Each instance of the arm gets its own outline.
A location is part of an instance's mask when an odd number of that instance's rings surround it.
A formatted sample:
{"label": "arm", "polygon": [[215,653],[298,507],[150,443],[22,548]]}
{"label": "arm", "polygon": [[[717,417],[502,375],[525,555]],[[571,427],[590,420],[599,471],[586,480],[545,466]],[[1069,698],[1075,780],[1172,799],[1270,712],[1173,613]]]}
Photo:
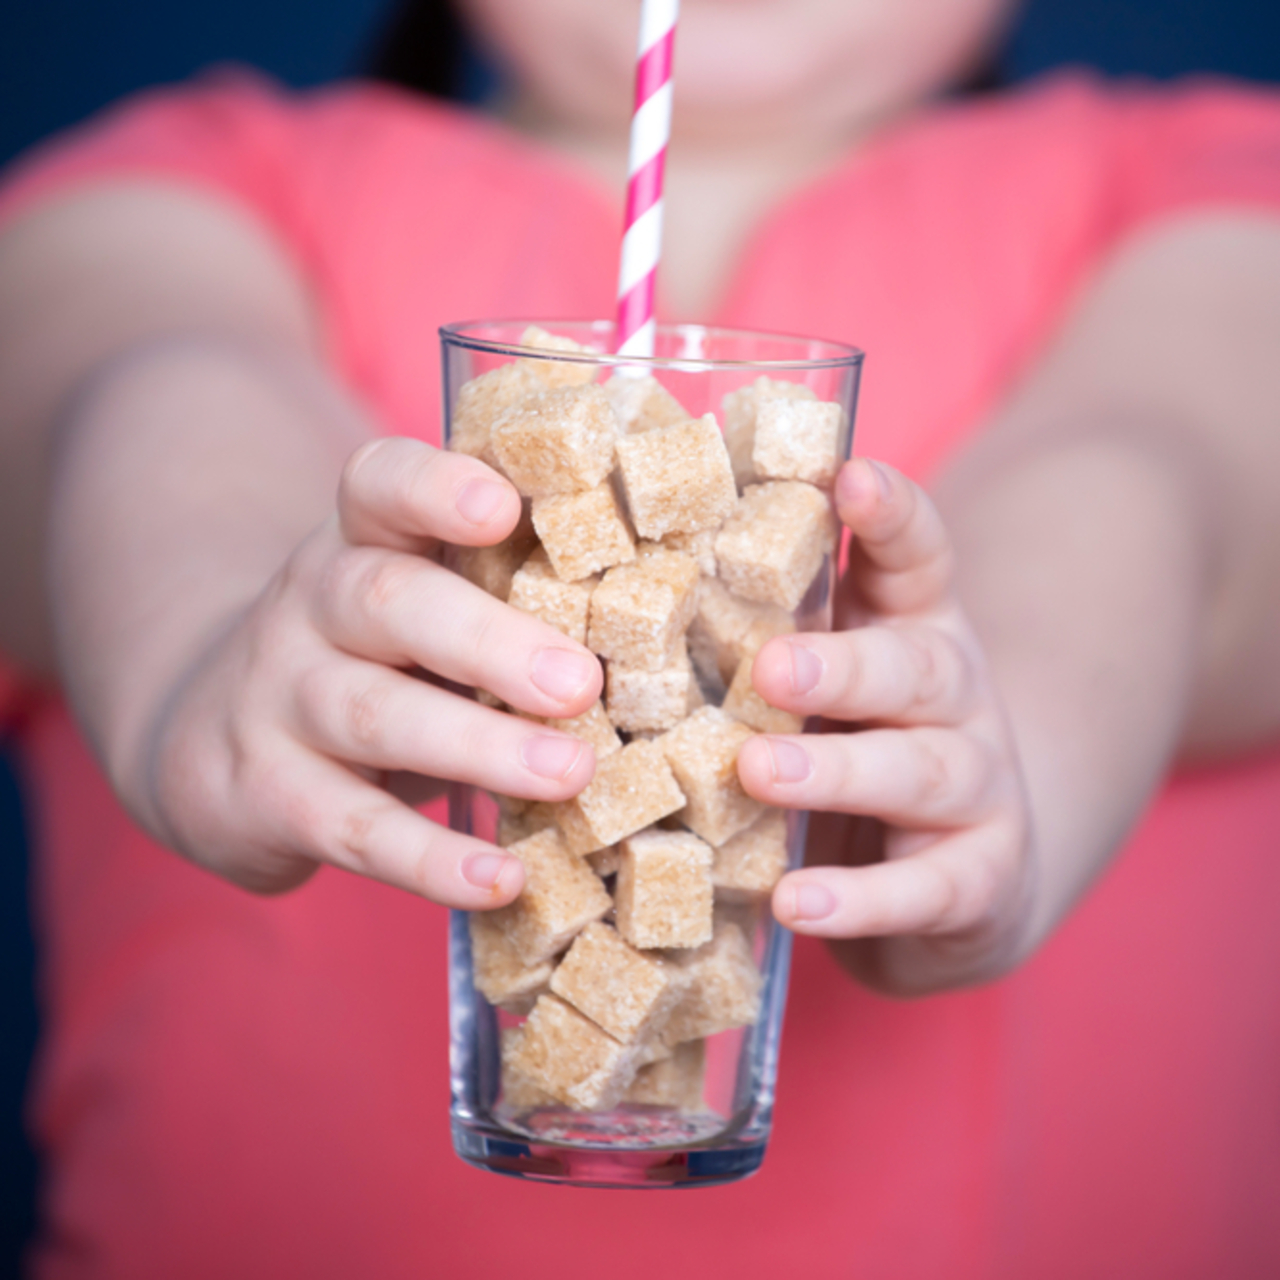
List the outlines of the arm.
{"label": "arm", "polygon": [[[1176,223],[1127,247],[1083,300],[1059,342],[980,441],[944,476],[937,499],[949,536],[928,498],[892,474],[884,495],[864,463],[846,469],[837,495],[843,516],[858,537],[842,604],[847,620],[870,613],[874,628],[803,642],[818,653],[823,674],[811,692],[797,698],[786,641],[773,641],[757,658],[756,685],[780,706],[878,726],[870,734],[834,734],[810,749],[811,773],[798,783],[783,783],[759,746],[744,754],[744,782],[763,799],[878,817],[879,829],[832,816],[816,826],[815,854],[854,866],[807,869],[783,880],[774,907],[786,924],[833,939],[853,971],[888,990],[912,993],[993,976],[1015,965],[1043,941],[1109,861],[1175,761],[1223,758],[1273,741],[1280,726],[1280,431],[1275,427],[1280,378],[1280,229],[1270,220],[1223,216]],[[818,894],[823,914],[804,918],[803,887]]]}
{"label": "arm", "polygon": [[156,185],[101,188],[44,210],[0,237],[0,350],[4,350],[5,535],[23,550],[7,560],[7,646],[58,678],[123,803],[146,830],[205,866],[257,890],[287,889],[327,861],[462,907],[501,906],[523,883],[518,860],[430,823],[380,785],[395,771],[471,780],[511,795],[565,799],[588,781],[594,761],[582,742],[469,702],[411,674],[419,667],[446,679],[483,685],[531,715],[564,716],[583,711],[600,692],[600,665],[580,646],[444,571],[433,557],[440,539],[474,545],[500,540],[518,519],[519,495],[479,462],[407,440],[374,440],[373,425],[321,362],[307,289],[280,252],[248,220],[207,198]]}

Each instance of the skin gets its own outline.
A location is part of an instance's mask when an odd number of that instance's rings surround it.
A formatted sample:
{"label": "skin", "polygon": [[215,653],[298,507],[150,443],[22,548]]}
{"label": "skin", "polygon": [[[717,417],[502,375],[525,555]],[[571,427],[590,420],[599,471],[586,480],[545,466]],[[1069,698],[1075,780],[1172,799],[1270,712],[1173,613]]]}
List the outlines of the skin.
{"label": "skin", "polygon": [[[407,804],[451,776],[535,800],[574,795],[592,775],[589,747],[455,696],[444,682],[479,683],[531,716],[581,713],[600,693],[600,665],[584,649],[442,570],[439,542],[496,543],[517,520],[515,491],[479,462],[406,440],[384,440],[324,363],[309,289],[254,223],[214,198],[156,184],[117,183],[59,198],[0,234],[0,452],[0,644],[62,688],[122,801],[144,829],[203,866],[259,892],[286,891],[324,863],[358,871],[446,904],[478,909],[509,902],[523,882],[516,859],[426,821]],[[931,497],[892,470],[857,459],[837,479],[837,509],[855,539],[833,635],[779,638],[760,650],[752,677],[772,704],[828,718],[824,735],[754,739],[739,757],[743,784],[762,800],[826,810],[810,848],[818,864],[783,878],[773,900],[783,924],[830,939],[852,972],[887,992],[918,993],[994,977],[1029,955],[1104,868],[1175,760],[1224,759],[1274,741],[1280,722],[1280,513],[1270,486],[1280,460],[1271,407],[1280,400],[1280,229],[1274,220],[1216,213],[1169,224],[1131,242],[1093,283],[1050,353]],[[739,231],[806,177],[771,136],[732,126],[751,112],[699,51],[750,18],[737,66],[784,38],[806,73],[768,85],[769,108],[809,131],[812,164],[824,163],[961,71],[1005,7],[987,0],[850,4],[688,2],[682,48],[690,159],[719,157],[702,218],[670,225],[671,263],[703,257],[717,219]],[[609,151],[600,132],[618,108],[550,38],[597,39],[625,64],[635,6],[583,0],[473,0],[474,21],[527,56],[509,112],[523,127],[584,164]],[[882,68],[868,99],[817,88],[837,33],[847,56]],[[695,283],[691,306],[710,304],[715,271]]]}

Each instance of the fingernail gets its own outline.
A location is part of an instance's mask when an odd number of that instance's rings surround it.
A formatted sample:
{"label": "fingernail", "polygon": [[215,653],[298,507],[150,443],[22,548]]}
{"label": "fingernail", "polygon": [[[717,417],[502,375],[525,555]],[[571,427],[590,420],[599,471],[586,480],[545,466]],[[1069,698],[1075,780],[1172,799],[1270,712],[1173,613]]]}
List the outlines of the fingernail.
{"label": "fingernail", "polygon": [[792,642],[790,646],[791,658],[791,680],[793,692],[798,695],[809,693],[817,686],[824,672],[824,663],[820,656],[805,646]]}
{"label": "fingernail", "polygon": [[793,891],[793,911],[796,919],[810,921],[822,919],[832,914],[836,906],[836,899],[829,889],[820,884],[806,882],[795,887]]}
{"label": "fingernail", "polygon": [[868,465],[875,479],[881,500],[888,501],[892,495],[892,485],[888,474],[882,465],[877,462],[868,460]]}
{"label": "fingernail", "polygon": [[534,656],[530,673],[531,680],[542,692],[559,701],[566,702],[580,694],[592,678],[595,661],[584,654],[558,648],[543,648]]}
{"label": "fingernail", "polygon": [[539,735],[526,739],[520,750],[522,761],[530,771],[544,778],[560,780],[567,776],[582,753],[583,743],[578,739],[568,736]]}
{"label": "fingernail", "polygon": [[806,751],[795,743],[784,739],[766,738],[765,742],[772,756],[774,782],[790,783],[802,781],[809,777],[811,770],[811,761]]}
{"label": "fingernail", "polygon": [[461,489],[457,496],[455,505],[459,513],[469,522],[476,525],[482,525],[492,518],[507,500],[508,488],[503,484],[493,481],[477,479],[470,482]]}
{"label": "fingernail", "polygon": [[868,459],[860,458],[841,470],[837,479],[838,499],[844,503],[854,502],[874,496],[879,501],[884,501],[891,497],[892,489],[887,474],[879,465]]}
{"label": "fingernail", "polygon": [[464,860],[461,866],[462,875],[469,883],[478,888],[490,891],[496,888],[504,872],[510,864],[517,860],[508,855],[484,852],[470,855]]}

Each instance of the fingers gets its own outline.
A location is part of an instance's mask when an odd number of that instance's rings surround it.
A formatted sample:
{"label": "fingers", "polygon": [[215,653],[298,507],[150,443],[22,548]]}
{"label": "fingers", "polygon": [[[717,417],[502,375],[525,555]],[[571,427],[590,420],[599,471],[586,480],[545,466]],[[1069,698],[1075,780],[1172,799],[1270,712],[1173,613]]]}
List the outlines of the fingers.
{"label": "fingers", "polygon": [[403,770],[430,777],[445,777],[479,785],[506,795],[539,800],[566,800],[588,784],[594,771],[594,753],[581,740],[484,707],[442,689],[370,662],[339,660],[318,665],[297,682],[292,712],[299,736],[312,747],[335,759],[380,770]]}
{"label": "fingers", "polygon": [[941,829],[982,820],[999,800],[998,784],[1006,775],[992,750],[971,735],[943,728],[924,727],[905,729],[877,729],[848,734],[796,736],[761,735],[743,744],[738,757],[738,775],[748,793],[770,804],[787,808],[814,809],[871,816],[898,826]]}
{"label": "fingers", "polygon": [[896,615],[926,612],[949,602],[952,580],[953,556],[949,538],[934,505],[922,489],[900,473],[882,463],[857,458],[843,466],[836,480],[835,497],[838,514],[851,531],[847,581],[874,612]]}
{"label": "fingers", "polygon": [[428,559],[380,548],[364,547],[340,551],[329,564],[322,589],[315,593],[313,607],[317,628],[332,644],[353,654],[392,666],[419,665],[449,680],[487,689],[509,704],[531,714],[561,718],[584,712],[600,694],[604,677],[598,660],[585,648],[539,620],[510,607]]}
{"label": "fingers", "polygon": [[347,463],[339,483],[338,510],[343,536],[354,545],[371,545],[409,550],[420,549],[425,540],[436,539],[467,546],[492,545],[508,535],[519,520],[521,502],[514,487],[490,468],[466,455],[446,452],[412,439],[389,437],[363,445]]}
{"label": "fingers", "polygon": [[958,725],[975,708],[978,685],[972,659],[954,637],[936,627],[919,625],[865,626],[848,632],[779,637],[766,644],[756,656],[752,670],[754,688],[770,705],[805,716],[818,715],[851,722],[891,721],[902,724]]}

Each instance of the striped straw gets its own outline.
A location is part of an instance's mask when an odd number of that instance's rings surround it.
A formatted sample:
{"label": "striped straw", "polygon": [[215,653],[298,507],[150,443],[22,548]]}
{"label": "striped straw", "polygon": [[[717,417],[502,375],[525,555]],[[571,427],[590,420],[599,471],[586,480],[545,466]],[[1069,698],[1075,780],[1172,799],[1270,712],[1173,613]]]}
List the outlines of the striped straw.
{"label": "striped straw", "polygon": [[655,320],[655,283],[661,248],[664,168],[671,121],[673,47],[680,0],[643,0],[629,160],[627,198],[618,287],[617,340],[619,354],[650,358],[654,352]]}

